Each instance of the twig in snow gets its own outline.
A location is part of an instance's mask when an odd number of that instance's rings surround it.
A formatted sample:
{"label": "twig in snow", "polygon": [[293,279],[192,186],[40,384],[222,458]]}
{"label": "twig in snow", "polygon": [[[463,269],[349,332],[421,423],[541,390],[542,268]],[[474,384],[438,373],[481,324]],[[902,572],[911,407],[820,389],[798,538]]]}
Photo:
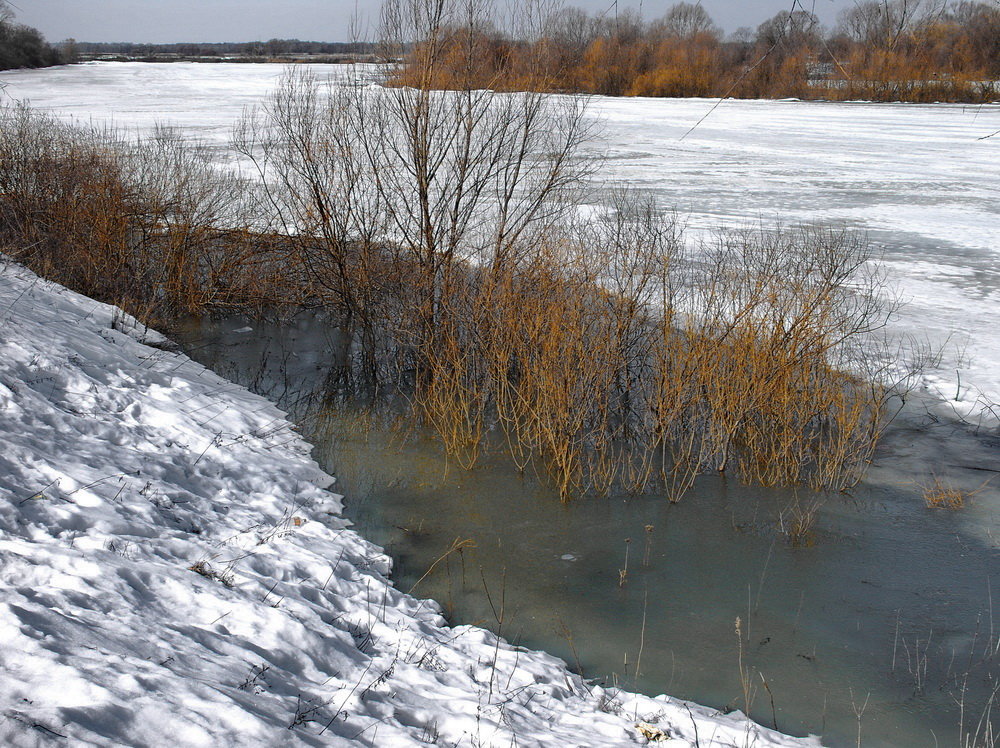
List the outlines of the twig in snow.
{"label": "twig in snow", "polygon": [[60,480],[56,478],[39,491],[27,497],[19,502],[17,506],[21,506],[29,501],[48,498],[43,492],[58,482]]}

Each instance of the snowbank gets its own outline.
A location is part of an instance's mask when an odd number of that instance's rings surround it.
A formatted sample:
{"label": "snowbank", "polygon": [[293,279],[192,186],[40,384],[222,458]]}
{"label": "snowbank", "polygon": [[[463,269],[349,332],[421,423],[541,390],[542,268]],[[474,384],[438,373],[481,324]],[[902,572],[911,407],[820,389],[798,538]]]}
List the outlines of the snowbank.
{"label": "snowbank", "polygon": [[60,743],[60,735],[77,744],[248,746],[253,745],[627,745],[660,738],[664,745],[813,745],[760,728],[737,713],[728,716],[665,696],[656,699],[590,686],[550,655],[514,647],[479,628],[447,626],[434,603],[402,594],[387,578],[390,560],[349,528],[327,477],[310,457],[310,449],[275,406],[195,364],[117,310],[44,281],[17,265],[3,263],[0,267],[0,629],[0,744],[20,746]]}

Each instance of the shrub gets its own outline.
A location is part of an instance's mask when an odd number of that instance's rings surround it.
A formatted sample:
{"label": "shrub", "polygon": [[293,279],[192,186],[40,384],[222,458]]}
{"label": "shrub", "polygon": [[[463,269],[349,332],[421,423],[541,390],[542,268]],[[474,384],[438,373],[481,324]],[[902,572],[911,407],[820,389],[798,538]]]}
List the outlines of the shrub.
{"label": "shrub", "polygon": [[243,188],[233,175],[216,170],[203,152],[164,128],[147,138],[132,141],[110,130],[70,126],[21,104],[0,106],[0,245],[6,254],[50,278],[96,298],[119,305],[147,322],[212,308],[259,306],[288,293],[286,283],[276,284],[277,248],[248,232]]}

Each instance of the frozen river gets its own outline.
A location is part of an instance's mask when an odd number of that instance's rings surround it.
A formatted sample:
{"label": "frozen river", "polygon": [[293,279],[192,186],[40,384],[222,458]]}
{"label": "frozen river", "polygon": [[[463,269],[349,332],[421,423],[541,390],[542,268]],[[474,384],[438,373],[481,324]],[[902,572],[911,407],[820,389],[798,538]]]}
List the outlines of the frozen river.
{"label": "frozen river", "polygon": [[[1000,133],[1000,105],[977,106],[841,103],[594,98],[591,111],[601,122],[599,139],[588,146],[605,161],[599,178],[622,181],[655,194],[664,207],[676,209],[693,234],[727,224],[825,222],[862,229],[884,250],[885,266],[904,303],[896,329],[944,348],[944,357],[927,378],[957,411],[977,422],[987,404],[1000,401]],[[259,103],[283,72],[281,65],[94,63],[48,70],[4,72],[4,94],[85,122],[110,122],[143,132],[159,122],[170,123],[222,147],[245,107]],[[315,66],[319,75],[337,75],[345,68]]]}

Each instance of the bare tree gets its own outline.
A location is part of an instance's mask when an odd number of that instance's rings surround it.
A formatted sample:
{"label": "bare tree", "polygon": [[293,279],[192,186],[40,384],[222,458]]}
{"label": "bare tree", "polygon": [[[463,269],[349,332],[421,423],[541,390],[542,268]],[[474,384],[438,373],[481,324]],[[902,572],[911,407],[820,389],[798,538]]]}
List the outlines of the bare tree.
{"label": "bare tree", "polygon": [[785,12],[779,13],[759,26],[757,30],[757,43],[767,48],[779,48],[786,51],[809,47],[817,46],[820,39],[820,28],[818,19],[814,14],[804,11]]}
{"label": "bare tree", "polygon": [[708,34],[717,36],[721,33],[711,17],[700,3],[681,2],[672,6],[660,20],[654,23],[654,30],[667,36],[683,38],[690,38],[700,34]]}
{"label": "bare tree", "polygon": [[[309,253],[304,264],[344,312],[368,327],[377,325],[378,284],[385,282],[389,257],[396,275],[406,274],[413,308],[402,323],[416,351],[433,345],[457,273],[472,263],[486,269],[519,262],[526,238],[565,214],[568,194],[589,168],[575,157],[578,146],[590,134],[584,99],[558,99],[543,93],[504,94],[473,86],[483,32],[493,21],[488,5],[470,0],[389,0],[383,8],[379,35],[386,59],[404,59],[410,85],[379,87],[322,83],[308,74],[290,73],[263,109],[249,115],[237,130],[236,146],[264,174],[269,207],[286,232],[313,239],[321,251]],[[435,89],[445,67],[453,90]],[[530,9],[522,9],[520,20],[544,17]]]}
{"label": "bare tree", "polygon": [[643,36],[645,25],[640,14],[636,9],[630,8],[619,11],[617,3],[612,4],[615,12],[597,17],[596,24],[600,34],[624,44],[633,44]]}
{"label": "bare tree", "polygon": [[551,15],[547,27],[548,36],[561,48],[565,50],[568,57],[573,60],[579,60],[587,48],[597,36],[597,24],[586,12],[578,8],[565,8]]}
{"label": "bare tree", "polygon": [[894,48],[902,37],[911,30],[919,18],[941,13],[945,6],[942,2],[919,0],[866,0],[843,12],[840,17],[840,27],[852,40],[876,48]]}

